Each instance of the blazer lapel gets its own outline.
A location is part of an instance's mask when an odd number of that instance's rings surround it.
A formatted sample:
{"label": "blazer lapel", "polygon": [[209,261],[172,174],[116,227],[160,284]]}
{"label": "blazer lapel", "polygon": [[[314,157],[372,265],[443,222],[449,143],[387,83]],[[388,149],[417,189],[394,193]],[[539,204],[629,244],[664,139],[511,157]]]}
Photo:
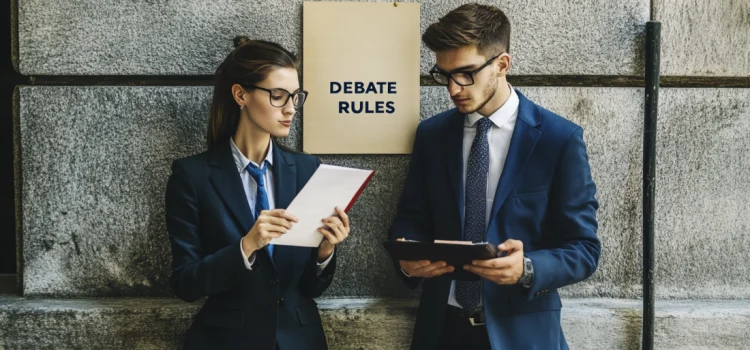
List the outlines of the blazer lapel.
{"label": "blazer lapel", "polygon": [[458,204],[455,209],[459,216],[461,231],[455,239],[461,239],[464,225],[464,208],[463,163],[463,128],[465,116],[457,111],[450,117],[446,126],[443,145],[444,147],[443,152],[452,193],[456,200],[452,202]]}
{"label": "blazer lapel", "polygon": [[280,209],[286,209],[297,194],[296,183],[296,168],[292,157],[284,150],[274,143],[273,154],[274,163],[272,167],[274,176],[275,206]]}
{"label": "blazer lapel", "polygon": [[518,115],[507,156],[495,195],[488,228],[493,226],[491,224],[494,220],[500,208],[508,196],[515,184],[535,146],[541,134],[537,127],[541,123],[536,112],[536,106],[530,101],[523,96],[520,92],[516,91],[519,98],[519,106]]}
{"label": "blazer lapel", "polygon": [[[278,209],[286,209],[297,194],[296,181],[296,168],[293,160],[289,153],[280,147],[274,141],[273,154],[273,166],[275,201],[275,207]],[[279,257],[284,255],[290,247],[274,245],[273,262],[278,271],[284,267],[278,266],[278,262],[282,263],[288,259],[280,259]]]}
{"label": "blazer lapel", "polygon": [[210,176],[210,181],[222,200],[239,224],[242,233],[250,230],[255,220],[247,202],[240,175],[231,153],[228,140],[226,143],[218,147],[211,155],[209,162],[215,169]]}

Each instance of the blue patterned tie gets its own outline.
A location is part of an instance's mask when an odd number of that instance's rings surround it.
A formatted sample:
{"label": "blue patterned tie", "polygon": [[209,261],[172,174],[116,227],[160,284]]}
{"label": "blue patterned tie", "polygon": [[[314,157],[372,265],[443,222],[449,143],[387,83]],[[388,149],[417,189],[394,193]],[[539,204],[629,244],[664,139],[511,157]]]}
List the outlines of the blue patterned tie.
{"label": "blue patterned tie", "polygon": [[[481,242],[485,240],[486,228],[486,213],[487,183],[489,167],[489,146],[487,133],[493,123],[488,118],[484,117],[477,122],[476,134],[471,147],[467,167],[467,173],[465,187],[465,210],[464,241]],[[456,281],[455,297],[459,305],[470,314],[479,306],[481,287],[481,280],[477,281]]]}
{"label": "blue patterned tie", "polygon": [[[262,168],[260,168],[252,163],[249,163],[246,168],[257,184],[257,188],[255,201],[254,216],[257,221],[261,211],[269,209],[269,203],[264,181],[264,175],[267,169],[267,162],[264,160]],[[269,255],[273,256],[273,245],[269,243],[268,248]]]}

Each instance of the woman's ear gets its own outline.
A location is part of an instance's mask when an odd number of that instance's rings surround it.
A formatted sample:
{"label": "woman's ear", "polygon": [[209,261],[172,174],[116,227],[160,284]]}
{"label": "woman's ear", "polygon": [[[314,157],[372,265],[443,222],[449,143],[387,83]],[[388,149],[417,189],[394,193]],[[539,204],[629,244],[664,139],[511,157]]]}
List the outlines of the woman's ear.
{"label": "woman's ear", "polygon": [[238,108],[242,108],[246,105],[247,101],[245,97],[246,92],[242,86],[238,84],[234,84],[233,86],[232,84],[232,95],[234,99],[237,104]]}

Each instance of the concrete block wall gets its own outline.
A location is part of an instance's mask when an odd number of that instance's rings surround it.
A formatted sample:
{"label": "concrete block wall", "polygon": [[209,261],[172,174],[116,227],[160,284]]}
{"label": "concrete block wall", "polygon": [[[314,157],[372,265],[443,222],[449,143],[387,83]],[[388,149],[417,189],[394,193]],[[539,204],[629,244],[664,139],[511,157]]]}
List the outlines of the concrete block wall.
{"label": "concrete block wall", "polygon": [[[19,270],[22,295],[0,298],[0,348],[70,348],[176,348],[199,305],[177,301],[168,287],[170,253],[164,221],[163,193],[172,159],[202,151],[211,95],[210,74],[231,48],[231,38],[239,34],[276,41],[298,52],[301,47],[301,1],[279,0],[266,2],[128,1],[93,2],[15,0],[18,47],[14,59],[20,73],[36,77],[36,84],[21,87],[16,91],[15,140],[19,178]],[[750,267],[745,256],[750,244],[750,156],[750,2],[739,0],[715,3],[670,0],[522,1],[482,1],[504,9],[513,23],[511,80],[527,97],[583,126],[601,208],[598,214],[603,250],[599,271],[589,280],[564,289],[563,326],[572,349],[637,349],[640,342],[641,199],[643,91],[642,87],[644,26],[652,14],[663,23],[662,76],[672,84],[661,90],[657,162],[656,213],[657,347],[666,349],[705,348],[739,349],[750,342]],[[334,349],[399,349],[408,346],[416,297],[397,280],[381,244],[395,211],[409,159],[408,155],[321,156],[326,163],[379,170],[351,214],[354,230],[342,247],[336,279],[320,303],[329,342]],[[425,119],[452,106],[443,88],[426,84],[421,89],[421,119]],[[422,1],[421,29],[450,10],[467,1]],[[304,110],[283,143],[300,149]],[[422,75],[433,65],[434,57],[422,47]],[[679,82],[702,78],[703,88],[683,88]],[[740,82],[740,88],[720,88],[724,77]],[[198,81],[195,85],[181,83],[181,76]],[[552,82],[539,86],[523,85],[533,81]],[[166,86],[160,81],[176,82],[179,86]]]}

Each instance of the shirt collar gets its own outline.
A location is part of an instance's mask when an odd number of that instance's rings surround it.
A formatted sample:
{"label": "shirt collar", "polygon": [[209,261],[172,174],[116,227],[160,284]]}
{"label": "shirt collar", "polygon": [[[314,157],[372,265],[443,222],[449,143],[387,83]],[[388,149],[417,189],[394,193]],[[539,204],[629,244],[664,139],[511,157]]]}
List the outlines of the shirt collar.
{"label": "shirt collar", "polygon": [[[518,109],[519,103],[519,99],[517,94],[512,86],[508,84],[510,90],[510,94],[508,99],[499,109],[489,116],[489,118],[496,127],[501,127],[515,115]],[[483,116],[477,112],[473,112],[466,116],[466,126],[474,126]]]}
{"label": "shirt collar", "polygon": [[[236,165],[240,173],[251,163],[259,167],[259,165],[251,161],[245,157],[239,149],[234,142],[232,137],[230,137],[230,140],[232,155]],[[269,163],[269,165],[273,165],[273,142],[269,140],[269,146],[267,154],[265,161]]]}

